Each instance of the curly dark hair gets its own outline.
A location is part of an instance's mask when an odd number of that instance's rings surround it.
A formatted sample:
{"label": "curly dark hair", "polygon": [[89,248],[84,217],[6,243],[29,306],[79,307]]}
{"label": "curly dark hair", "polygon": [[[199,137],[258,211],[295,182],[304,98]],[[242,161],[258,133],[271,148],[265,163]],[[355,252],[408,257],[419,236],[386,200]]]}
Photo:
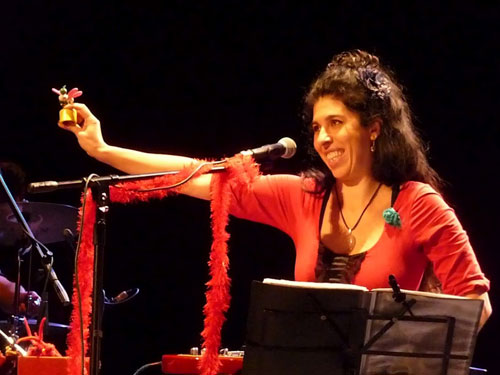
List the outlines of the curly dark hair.
{"label": "curly dark hair", "polygon": [[[321,97],[330,96],[342,101],[345,106],[359,115],[362,126],[369,126],[375,118],[381,119],[381,132],[377,139],[372,170],[375,179],[389,186],[398,185],[410,180],[425,182],[437,189],[441,186],[442,180],[434,169],[429,165],[426,155],[426,150],[421,139],[413,125],[411,113],[401,87],[396,81],[393,73],[379,62],[379,58],[362,50],[352,50],[335,55],[327,67],[311,85],[304,99],[303,118],[310,133],[314,105]],[[316,178],[319,193],[325,189],[334,182],[334,178],[326,166],[322,162],[318,167],[305,172],[303,176]]]}
{"label": "curly dark hair", "polygon": [[[23,170],[17,163],[9,161],[0,161],[0,171],[12,194],[17,201],[22,198],[26,192],[25,182],[26,178],[25,172]],[[0,203],[8,202],[8,198],[5,192],[0,188]]]}

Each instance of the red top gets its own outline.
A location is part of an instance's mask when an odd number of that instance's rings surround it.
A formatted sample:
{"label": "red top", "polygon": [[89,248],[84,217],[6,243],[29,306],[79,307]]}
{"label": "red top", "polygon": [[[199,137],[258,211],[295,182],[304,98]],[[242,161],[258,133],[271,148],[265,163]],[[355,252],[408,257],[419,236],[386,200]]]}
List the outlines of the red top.
{"label": "red top", "polygon": [[[463,229],[454,212],[444,201],[442,197],[427,184],[412,181],[403,184],[393,208],[400,214],[402,224],[400,229],[386,223],[382,234],[377,243],[368,251],[359,271],[353,280],[354,284],[365,286],[369,289],[384,287],[388,287],[388,275],[393,273],[402,289],[418,290],[424,271],[429,260],[434,264],[434,272],[441,282],[444,294],[463,295],[475,291],[481,293],[489,290],[489,282],[481,271],[467,235]],[[319,222],[323,194],[306,193],[302,188],[304,182],[300,177],[291,175],[268,175],[259,177],[246,191],[232,186],[233,200],[230,211],[234,216],[274,226],[288,234],[294,242],[296,251],[295,276],[296,281],[315,281],[315,269],[319,245]]]}

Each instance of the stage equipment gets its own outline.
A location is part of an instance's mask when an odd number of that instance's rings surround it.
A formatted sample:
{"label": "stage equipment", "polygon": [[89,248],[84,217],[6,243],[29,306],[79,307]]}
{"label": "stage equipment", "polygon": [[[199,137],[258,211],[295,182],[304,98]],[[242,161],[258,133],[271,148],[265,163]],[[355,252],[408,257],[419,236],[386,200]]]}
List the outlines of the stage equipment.
{"label": "stage equipment", "polygon": [[277,143],[273,144],[265,145],[257,148],[241,151],[241,154],[251,156],[258,162],[267,161],[271,161],[280,158],[288,159],[294,156],[296,152],[297,146],[294,140],[288,137],[285,137],[280,139]]}
{"label": "stage equipment", "polygon": [[[64,288],[58,279],[54,269],[52,266],[53,260],[53,255],[35,236],[30,226],[23,215],[19,206],[13,197],[0,171],[0,184],[7,198],[7,203],[11,210],[13,220],[17,221],[18,225],[24,233],[26,237],[26,241],[30,243],[32,249],[36,250],[40,256],[41,262],[47,274],[48,279],[50,280],[61,302],[65,305],[69,304],[69,298]],[[10,332],[13,337],[16,337],[22,318],[19,313],[20,293],[20,273],[21,253],[30,247],[23,246],[18,252],[17,261],[17,278],[15,282],[14,305],[14,310]],[[8,221],[10,216],[6,216]]]}
{"label": "stage equipment", "polygon": [[[186,354],[173,354],[171,355],[167,354],[162,356],[162,372],[165,374],[200,374],[199,363],[201,356],[197,354],[199,348],[191,348],[191,352],[196,349],[196,353]],[[226,349],[222,349],[219,358],[221,365],[219,369],[219,374],[237,374],[241,372],[243,361],[243,351],[229,351]]]}
{"label": "stage equipment", "polygon": [[[91,272],[92,287],[85,286],[85,290],[92,291],[91,317],[90,340],[90,375],[98,375],[100,366],[100,352],[102,336],[102,316],[104,303],[103,286],[103,266],[106,225],[106,215],[109,210],[109,204],[112,197],[119,197],[124,202],[128,202],[138,197],[144,200],[151,196],[158,198],[166,195],[164,191],[177,187],[188,181],[194,176],[204,173],[213,173],[225,171],[228,160],[201,163],[188,170],[167,172],[136,175],[118,176],[114,175],[105,177],[91,176],[87,179],[65,182],[55,182],[55,188],[76,188],[87,186],[92,193],[84,192],[84,197],[93,196],[92,205],[95,215],[95,226],[86,234],[85,227],[81,228],[82,234],[82,243],[93,243],[94,247],[93,253],[84,257],[93,259],[93,272]],[[172,184],[160,185],[171,175],[179,175],[182,180]],[[30,191],[37,192],[36,186],[40,187],[40,191],[44,191],[46,183],[32,183]],[[153,187],[148,189],[133,182],[140,180],[148,180]],[[86,330],[86,317],[83,316],[84,330]],[[126,181],[135,186],[123,186]],[[83,221],[87,220],[87,214],[83,214]],[[72,345],[68,342],[68,353]],[[83,347],[86,343],[81,343]]]}
{"label": "stage equipment", "polygon": [[[17,375],[67,375],[67,367],[70,360],[68,357],[44,357],[26,356],[26,357],[17,357]],[[88,372],[88,357],[85,363]]]}
{"label": "stage equipment", "polygon": [[[40,202],[17,202],[18,207],[37,240],[45,244],[48,244],[65,241],[64,230],[68,229],[76,232],[77,218],[78,213],[76,208],[71,206],[59,204]],[[0,246],[14,246],[20,243],[26,237],[14,214],[8,204],[0,204]]]}
{"label": "stage equipment", "polygon": [[252,288],[243,371],[243,375],[322,375],[327,373],[333,375],[369,375],[390,374],[413,375],[467,375],[474,348],[483,301],[453,296],[402,290],[398,292],[391,288],[369,291],[365,288],[352,285],[321,283],[305,283],[266,279],[264,283],[254,282]]}
{"label": "stage equipment", "polygon": [[[65,351],[66,343],[66,337],[70,326],[63,324],[50,322],[45,324],[44,335],[44,340],[55,345],[57,349],[61,352]],[[8,332],[10,324],[7,320],[0,320],[0,330],[3,330],[4,332]],[[36,319],[30,319],[24,318],[27,320],[29,327],[33,330],[35,330],[39,323]],[[26,330],[24,325],[21,325],[18,334],[20,338],[28,334]]]}

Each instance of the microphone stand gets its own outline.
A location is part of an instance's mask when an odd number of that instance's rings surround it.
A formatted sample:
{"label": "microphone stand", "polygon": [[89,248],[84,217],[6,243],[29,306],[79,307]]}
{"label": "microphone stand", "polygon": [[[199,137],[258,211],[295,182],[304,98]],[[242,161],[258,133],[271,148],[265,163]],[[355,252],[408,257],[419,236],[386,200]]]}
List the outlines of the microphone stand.
{"label": "microphone stand", "polygon": [[101,341],[103,336],[102,325],[102,319],[104,311],[103,277],[104,273],[104,255],[106,232],[106,214],[109,210],[109,184],[105,183],[95,182],[91,188],[97,206],[96,215],[96,220],[94,230],[94,264],[93,293],[92,297],[93,311],[91,318],[91,323],[90,336],[91,340],[90,349],[90,375],[96,375],[99,373],[100,365]]}
{"label": "microphone stand", "polygon": [[[112,175],[101,177],[93,177],[88,181],[88,185],[91,189],[97,207],[96,214],[96,222],[94,230],[94,263],[93,294],[92,298],[93,310],[91,319],[90,338],[91,343],[90,352],[90,358],[89,375],[99,375],[100,361],[101,343],[103,335],[102,326],[102,319],[104,308],[103,279],[104,269],[104,254],[106,234],[106,215],[109,211],[109,187],[122,182],[140,180],[168,175],[174,175],[179,173],[179,171],[169,171],[165,172],[119,176],[117,175]],[[28,192],[37,193],[57,190],[59,189],[80,188],[87,184],[87,179],[57,182],[53,181],[45,182],[31,183],[28,188]],[[215,173],[225,171],[225,166],[215,166],[205,173]],[[224,160],[213,164],[226,162]]]}
{"label": "microphone stand", "polygon": [[[0,170],[0,183],[7,197],[7,201],[17,221],[22,228],[26,235],[31,240],[32,248],[35,248],[38,252],[40,256],[42,264],[48,274],[48,276],[52,282],[56,292],[61,301],[64,305],[68,305],[70,302],[68,295],[57,277],[57,276],[52,266],[53,253],[49,251],[44,252],[35,239],[35,237],[30,227],[26,221],[8,187]],[[14,327],[12,328],[13,334],[18,335],[19,315],[20,280],[20,253],[18,253],[18,267],[14,298],[14,319],[13,323]]]}
{"label": "microphone stand", "polygon": [[[30,193],[44,193],[62,189],[67,189],[84,188],[87,179],[79,179],[81,180],[60,181],[62,182],[51,181],[35,182],[28,185],[27,191]],[[162,172],[142,174],[126,175],[112,175],[101,177],[95,177],[91,179],[91,183],[99,183],[108,184],[108,186],[122,182],[135,181],[168,175],[174,175],[179,173],[179,171],[170,171],[166,172]],[[212,173],[221,172],[227,169],[223,166],[218,166],[205,173]],[[225,161],[220,161],[221,163]]]}

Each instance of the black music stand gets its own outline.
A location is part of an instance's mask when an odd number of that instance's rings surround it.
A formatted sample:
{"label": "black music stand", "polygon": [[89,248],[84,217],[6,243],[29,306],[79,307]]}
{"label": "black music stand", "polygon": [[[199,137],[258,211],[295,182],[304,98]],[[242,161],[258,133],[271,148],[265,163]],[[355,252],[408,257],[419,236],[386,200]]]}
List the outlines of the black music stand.
{"label": "black music stand", "polygon": [[250,307],[247,325],[247,332],[243,370],[243,375],[277,375],[281,374],[294,375],[351,375],[358,374],[368,315],[369,294],[362,290],[334,290],[335,298],[332,298],[332,289],[316,289],[298,288],[266,284],[254,281],[252,285]]}
{"label": "black music stand", "polygon": [[467,375],[474,347],[482,301],[456,298],[436,298],[417,292],[407,301],[394,301],[392,290],[370,292],[361,290],[321,289],[275,285],[254,282],[252,288],[243,371],[243,375],[325,375],[378,375],[387,374],[410,375]]}
{"label": "black music stand", "polygon": [[389,374],[464,375],[469,374],[469,368],[474,350],[483,303],[482,300],[461,298],[453,296],[411,291],[405,291],[410,300],[396,302],[390,289],[370,291],[371,297],[370,316],[367,324],[366,343],[364,347],[360,371],[361,375]]}

